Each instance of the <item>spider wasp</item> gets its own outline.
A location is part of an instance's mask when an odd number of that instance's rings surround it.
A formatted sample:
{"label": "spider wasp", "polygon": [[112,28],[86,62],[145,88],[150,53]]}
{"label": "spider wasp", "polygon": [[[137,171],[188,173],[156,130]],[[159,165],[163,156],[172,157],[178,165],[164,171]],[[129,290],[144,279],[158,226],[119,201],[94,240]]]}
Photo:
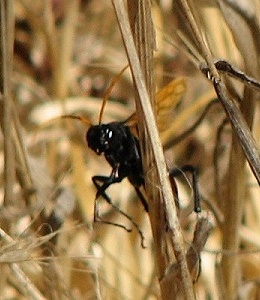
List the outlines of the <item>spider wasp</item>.
{"label": "spider wasp", "polygon": [[[129,220],[137,230],[141,238],[141,244],[144,249],[144,236],[138,225],[135,221],[112,202],[106,191],[110,185],[121,182],[123,179],[127,178],[134,188],[146,212],[150,211],[145,197],[140,188],[145,185],[140,148],[140,144],[138,139],[131,130],[130,125],[133,121],[135,115],[130,116],[127,120],[120,122],[111,122],[106,124],[102,123],[102,117],[106,101],[114,85],[119,78],[128,66],[127,66],[114,78],[106,92],[99,115],[99,123],[93,126],[90,121],[85,117],[72,115],[64,115],[60,118],[76,119],[89,126],[85,136],[88,147],[94,151],[98,155],[103,155],[112,168],[111,172],[109,176],[97,175],[92,177],[93,183],[97,189],[96,196],[96,200],[101,196],[115,209]],[[194,194],[194,211],[197,213],[201,211],[197,181],[197,170],[193,166],[185,165],[185,166],[171,170],[168,176],[173,177],[181,175],[185,172],[192,173],[192,183]],[[99,216],[97,208],[97,201],[95,201],[94,214],[94,222],[99,222],[114,225],[122,228],[128,231],[132,231],[123,225],[103,220]]]}

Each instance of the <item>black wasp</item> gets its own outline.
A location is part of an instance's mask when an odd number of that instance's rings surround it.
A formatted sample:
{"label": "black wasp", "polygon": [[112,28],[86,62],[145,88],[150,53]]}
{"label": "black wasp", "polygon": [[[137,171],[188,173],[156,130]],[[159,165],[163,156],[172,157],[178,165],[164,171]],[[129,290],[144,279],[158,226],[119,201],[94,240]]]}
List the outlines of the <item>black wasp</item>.
{"label": "black wasp", "polygon": [[[92,177],[92,180],[97,189],[96,195],[96,199],[101,196],[120,213],[130,220],[140,234],[142,247],[144,247],[144,237],[139,227],[135,221],[114,204],[106,193],[106,189],[112,184],[121,182],[126,177],[134,187],[139,198],[146,212],[149,210],[148,204],[140,188],[144,186],[144,177],[139,140],[131,131],[130,127],[127,122],[132,116],[124,122],[111,122],[103,125],[101,122],[104,107],[108,97],[105,97],[100,112],[98,125],[92,125],[89,120],[81,116],[65,115],[61,118],[69,118],[79,120],[89,126],[86,135],[86,140],[89,148],[99,155],[103,155],[112,168],[112,170],[109,176],[98,175]],[[179,176],[184,172],[188,172],[192,173],[195,204],[195,212],[200,212],[199,195],[196,180],[196,169],[191,166],[187,165],[178,169],[174,169],[168,174],[171,176]],[[102,220],[99,217],[95,200],[94,221],[101,222],[118,226],[130,231],[123,225]],[[126,68],[125,67],[115,79],[114,79],[106,93],[107,96],[115,83],[122,74]]]}
{"label": "black wasp", "polygon": [[[103,155],[111,166],[112,170],[109,176],[96,175],[92,177],[92,180],[97,189],[96,200],[101,196],[120,213],[130,220],[131,222],[136,228],[140,234],[142,247],[144,247],[143,243],[144,239],[142,232],[136,222],[113,203],[110,198],[106,193],[106,189],[112,184],[121,182],[126,177],[134,187],[141,201],[146,212],[148,212],[148,205],[146,200],[140,189],[140,187],[144,185],[144,181],[142,163],[140,152],[140,147],[138,139],[131,132],[130,127],[123,122],[112,122],[107,124],[91,125],[86,134],[86,140],[89,148],[99,155]],[[121,227],[129,231],[125,226],[120,224],[102,220],[100,219],[95,202],[94,217],[94,221],[96,221]],[[88,120],[80,116],[66,115],[61,118],[68,118],[77,119],[87,124],[88,124]]]}
{"label": "black wasp", "polygon": [[[105,191],[111,184],[119,182],[126,178],[127,178],[134,187],[146,211],[148,212],[148,205],[139,188],[140,186],[144,185],[143,173],[139,141],[131,132],[129,127],[123,122],[112,122],[110,123],[91,126],[87,132],[86,139],[89,147],[97,153],[98,155],[103,154],[113,169],[109,177],[103,176],[94,176],[92,179],[98,190],[96,197],[102,196],[106,196]],[[98,185],[98,182],[103,182],[102,186]]]}

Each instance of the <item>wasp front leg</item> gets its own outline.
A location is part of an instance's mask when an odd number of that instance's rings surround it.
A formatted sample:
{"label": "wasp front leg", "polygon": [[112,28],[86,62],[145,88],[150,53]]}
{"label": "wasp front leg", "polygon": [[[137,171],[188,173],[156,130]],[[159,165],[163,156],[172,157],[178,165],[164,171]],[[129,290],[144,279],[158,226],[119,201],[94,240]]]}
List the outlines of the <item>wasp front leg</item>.
{"label": "wasp front leg", "polygon": [[[105,192],[105,191],[113,182],[111,182],[110,177],[106,176],[95,176],[91,178],[93,179],[92,180],[97,189],[96,197],[94,207],[94,222],[99,222],[112,225],[123,228],[124,229],[129,232],[132,230],[127,228],[123,225],[119,224],[108,221],[105,221],[101,219],[97,206],[97,201],[100,196],[102,196],[106,201],[109,204],[116,210],[120,213],[124,215],[126,214],[122,211],[114,204],[113,203],[110,198]],[[100,186],[98,182],[103,182],[102,186],[101,184]],[[109,181],[109,185],[108,183]]]}
{"label": "wasp front leg", "polygon": [[[141,240],[141,245],[144,249],[145,248],[144,243],[144,236],[138,224],[128,215],[113,203],[110,198],[105,192],[105,191],[111,184],[116,183],[121,181],[121,179],[117,177],[113,177],[114,172],[112,172],[110,177],[104,176],[96,176],[92,177],[92,180],[97,189],[96,198],[94,206],[94,222],[105,223],[103,224],[113,225],[122,228],[128,232],[131,232],[131,229],[130,229],[125,226],[124,225],[108,221],[102,219],[99,215],[97,204],[98,197],[101,196],[105,199],[107,203],[111,205],[117,212],[121,214],[125,217],[131,222],[138,232],[140,236]],[[102,186],[97,182],[103,182]]]}
{"label": "wasp front leg", "polygon": [[[107,200],[110,198],[106,195],[105,190],[111,185],[115,183],[121,182],[122,180],[121,178],[117,176],[118,168],[114,168],[116,169],[113,169],[110,176],[96,176],[92,177],[92,180],[97,189],[96,198],[96,199],[100,196],[101,196]],[[104,184],[100,185],[97,183],[100,182]]]}

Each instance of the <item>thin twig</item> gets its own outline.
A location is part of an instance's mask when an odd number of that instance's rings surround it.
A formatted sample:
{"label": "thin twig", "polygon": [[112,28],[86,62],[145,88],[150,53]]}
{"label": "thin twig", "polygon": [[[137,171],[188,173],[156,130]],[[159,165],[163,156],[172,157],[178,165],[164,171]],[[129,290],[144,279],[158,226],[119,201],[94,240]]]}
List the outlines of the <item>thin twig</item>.
{"label": "thin twig", "polygon": [[[256,89],[254,90],[260,91],[260,81],[248,75],[237,68],[231,65],[231,64],[224,60],[218,60],[214,62],[214,63],[216,67],[219,71],[223,72],[231,76],[235,79],[240,81],[244,84],[251,88]],[[200,68],[203,73],[207,76],[209,75],[209,70],[206,65],[201,64]]]}

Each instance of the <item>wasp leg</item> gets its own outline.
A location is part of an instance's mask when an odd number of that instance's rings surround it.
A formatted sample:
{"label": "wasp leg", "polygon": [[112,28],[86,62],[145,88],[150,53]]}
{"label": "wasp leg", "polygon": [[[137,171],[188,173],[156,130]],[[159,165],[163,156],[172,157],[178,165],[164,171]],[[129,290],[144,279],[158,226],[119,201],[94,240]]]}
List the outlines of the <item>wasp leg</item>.
{"label": "wasp leg", "polygon": [[182,175],[187,172],[191,174],[192,176],[192,187],[194,195],[194,211],[197,213],[201,212],[200,197],[198,186],[198,172],[197,168],[191,165],[185,165],[179,168],[175,168],[170,171],[170,175],[174,177],[176,177]]}
{"label": "wasp leg", "polygon": [[[123,229],[127,231],[127,232],[131,232],[132,230],[121,224],[116,223],[109,221],[104,220],[100,217],[99,212],[97,206],[97,201],[96,199],[94,206],[94,222],[106,224],[111,225],[122,228]],[[110,204],[111,206],[118,211],[116,206],[111,203]]]}
{"label": "wasp leg", "polygon": [[[94,211],[94,222],[98,222],[102,223],[116,226],[124,229],[128,232],[131,232],[131,229],[129,229],[123,225],[104,220],[103,221],[99,215],[97,207],[97,197],[102,196],[107,202],[109,204],[119,213],[121,214],[129,220],[139,233],[141,240],[141,244],[142,248],[145,248],[144,243],[144,236],[138,224],[128,215],[113,203],[110,198],[105,192],[105,191],[111,184],[122,181],[120,179],[118,182],[118,178],[114,178],[116,179],[115,181],[111,180],[111,175],[110,177],[104,176],[96,176],[92,177],[92,180],[98,191],[97,191],[95,204]],[[99,182],[103,182],[103,185],[99,185],[98,181]]]}
{"label": "wasp leg", "polygon": [[[111,185],[115,183],[118,183],[122,181],[122,179],[118,177],[114,177],[116,176],[112,172],[110,176],[96,176],[92,177],[92,180],[97,189],[96,198],[96,200],[99,196],[103,196],[105,199],[104,194],[107,198],[108,197],[105,192],[106,189]],[[100,185],[98,184],[98,182],[102,182],[104,184]]]}

